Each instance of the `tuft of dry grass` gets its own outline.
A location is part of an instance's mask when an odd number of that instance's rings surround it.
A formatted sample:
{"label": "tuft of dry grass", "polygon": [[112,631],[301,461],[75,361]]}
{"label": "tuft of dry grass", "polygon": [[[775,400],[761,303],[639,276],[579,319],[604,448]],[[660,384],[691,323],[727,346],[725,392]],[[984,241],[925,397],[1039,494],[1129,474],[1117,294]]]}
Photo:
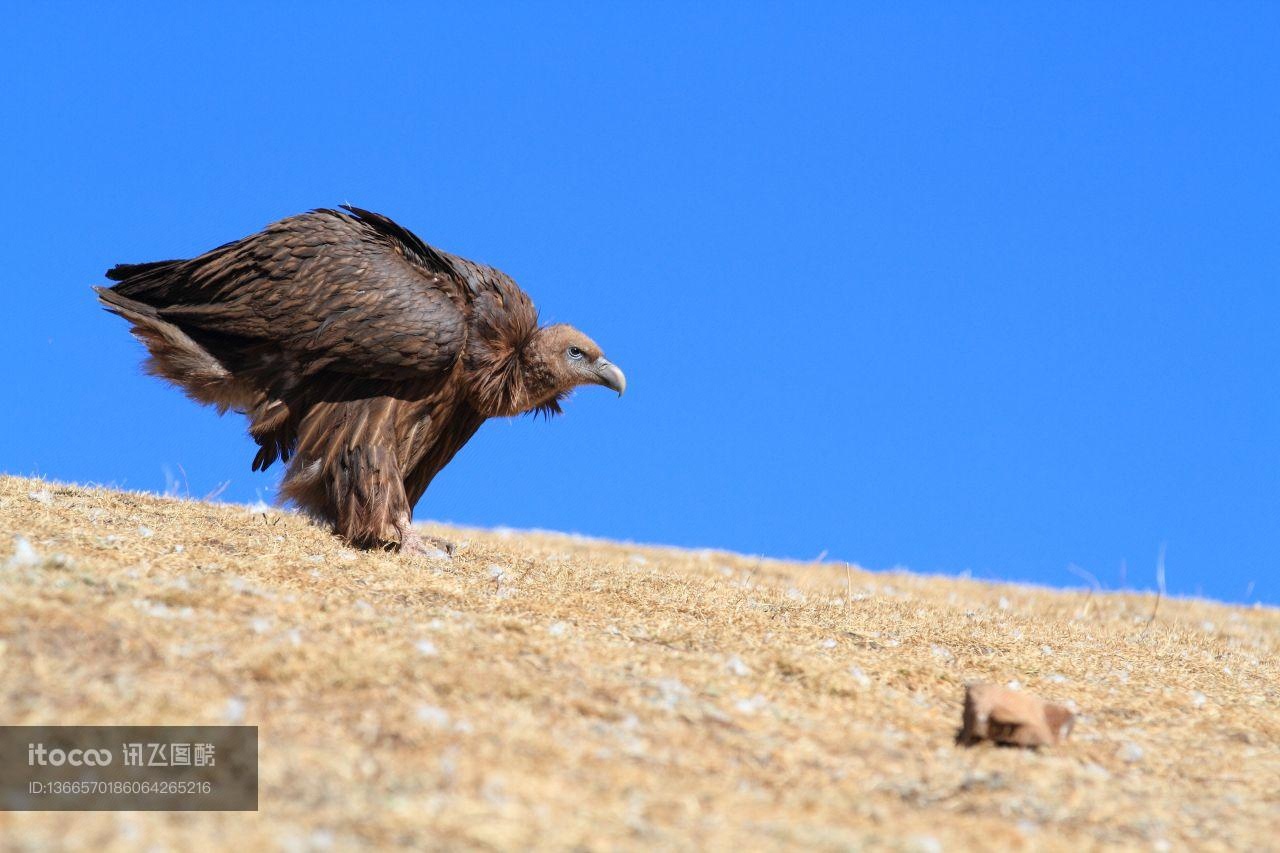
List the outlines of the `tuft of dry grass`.
{"label": "tuft of dry grass", "polygon": [[[1061,849],[1130,847],[1264,848],[1275,844],[1280,784],[1280,612],[1165,597],[1153,622],[1154,595],[1073,592],[594,541],[571,536],[429,528],[463,545],[453,561],[414,561],[387,553],[356,553],[296,515],[0,476],[0,711],[7,724],[257,724],[260,728],[261,807],[258,813],[0,813],[0,837],[10,849],[346,849],[364,846],[509,848],[764,847],[930,849],[959,847]],[[954,745],[966,681],[1013,682],[1080,711],[1070,742],[1040,752]]]}

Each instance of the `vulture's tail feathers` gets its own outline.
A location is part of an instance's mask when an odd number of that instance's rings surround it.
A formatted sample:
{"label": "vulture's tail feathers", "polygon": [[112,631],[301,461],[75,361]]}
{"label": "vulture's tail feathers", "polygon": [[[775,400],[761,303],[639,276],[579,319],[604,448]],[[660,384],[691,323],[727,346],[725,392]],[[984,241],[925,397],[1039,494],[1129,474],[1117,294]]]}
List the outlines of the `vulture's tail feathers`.
{"label": "vulture's tail feathers", "polygon": [[169,260],[134,264],[117,264],[105,273],[106,277],[114,281],[121,282],[155,271],[161,268],[168,267],[181,262],[177,260]]}
{"label": "vulture's tail feathers", "polygon": [[230,408],[243,408],[257,395],[242,385],[218,359],[176,325],[161,318],[156,308],[128,297],[110,288],[95,287],[98,297],[107,310],[127,320],[132,326],[131,331],[148,349],[150,356],[144,366],[149,373],[177,384],[193,399],[202,403],[216,405],[221,413]]}
{"label": "vulture's tail feathers", "polygon": [[256,385],[252,378],[233,373],[207,348],[176,324],[161,316],[161,309],[131,298],[112,288],[96,287],[96,292],[106,309],[128,321],[134,336],[147,347],[150,357],[143,365],[147,372],[178,385],[194,401],[215,406],[221,414],[232,408],[250,417],[250,433],[261,447],[254,461],[254,470],[264,470],[277,459],[288,461],[296,436],[297,420],[293,411],[281,401],[273,399]]}

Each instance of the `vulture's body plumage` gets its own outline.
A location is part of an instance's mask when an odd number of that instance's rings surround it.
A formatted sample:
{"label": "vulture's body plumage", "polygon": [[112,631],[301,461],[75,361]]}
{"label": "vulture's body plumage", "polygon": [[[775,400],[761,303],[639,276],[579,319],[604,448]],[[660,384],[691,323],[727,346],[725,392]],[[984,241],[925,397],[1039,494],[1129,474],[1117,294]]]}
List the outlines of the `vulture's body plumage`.
{"label": "vulture's body plumage", "polygon": [[278,459],[288,463],[281,495],[325,522],[355,546],[424,548],[410,524],[412,509],[436,475],[487,419],[533,411],[559,413],[559,402],[577,385],[595,383],[623,392],[626,379],[589,338],[567,325],[541,326],[531,299],[502,271],[436,250],[387,218],[355,208],[317,210],[275,222],[262,231],[191,259],[118,266],[106,273],[117,285],[96,289],[107,308],[127,320],[150,353],[147,370],[182,387],[196,401],[247,414],[250,433],[259,446],[252,468],[264,470]]}

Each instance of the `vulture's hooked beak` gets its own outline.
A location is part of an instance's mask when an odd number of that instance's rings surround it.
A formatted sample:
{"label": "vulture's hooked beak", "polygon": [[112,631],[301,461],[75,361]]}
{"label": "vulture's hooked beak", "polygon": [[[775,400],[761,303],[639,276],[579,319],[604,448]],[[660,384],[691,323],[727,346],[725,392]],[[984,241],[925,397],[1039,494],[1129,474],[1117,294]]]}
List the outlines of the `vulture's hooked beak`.
{"label": "vulture's hooked beak", "polygon": [[626,377],[622,370],[601,356],[593,365],[593,369],[597,376],[600,384],[617,392],[621,397],[626,389]]}

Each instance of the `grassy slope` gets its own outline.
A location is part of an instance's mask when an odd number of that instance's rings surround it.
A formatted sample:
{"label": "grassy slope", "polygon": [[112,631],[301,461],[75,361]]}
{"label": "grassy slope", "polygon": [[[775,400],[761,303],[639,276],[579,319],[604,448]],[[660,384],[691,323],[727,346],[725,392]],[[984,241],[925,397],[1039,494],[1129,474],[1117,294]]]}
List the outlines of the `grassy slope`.
{"label": "grassy slope", "polygon": [[[438,530],[466,544],[452,563],[417,563],[382,553],[354,553],[296,516],[0,477],[0,719],[8,723],[251,723],[261,726],[261,812],[214,814],[0,814],[0,839],[19,848],[49,844],[130,850],[140,845],[348,847],[361,843],[492,846],[782,845],[920,847],[991,844],[1045,848],[1182,844],[1258,847],[1274,844],[1280,784],[1280,612],[1167,599],[1148,629],[1152,596],[1067,592],[597,542],[570,537]],[[1075,701],[1083,715],[1069,744],[1042,753],[952,746],[965,681],[1017,681],[1049,698]],[[27,538],[42,560],[5,567],[16,534]]]}

